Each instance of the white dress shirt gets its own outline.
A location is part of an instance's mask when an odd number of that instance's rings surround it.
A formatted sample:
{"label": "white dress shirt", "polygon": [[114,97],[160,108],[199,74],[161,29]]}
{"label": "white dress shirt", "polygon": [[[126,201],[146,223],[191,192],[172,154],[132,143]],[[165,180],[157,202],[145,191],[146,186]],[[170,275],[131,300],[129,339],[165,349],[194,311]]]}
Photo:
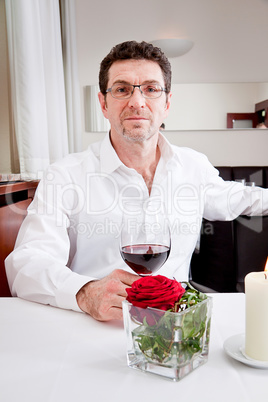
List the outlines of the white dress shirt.
{"label": "white dress shirt", "polygon": [[[148,190],[142,176],[133,169],[126,167],[118,157],[107,135],[103,141],[93,144],[84,152],[70,155],[49,167],[39,185],[34,200],[28,209],[28,214],[21,226],[14,251],[6,258],[6,271],[12,294],[27,299],[63,308],[81,311],[77,305],[76,294],[80,288],[90,280],[108,275],[112,270],[120,268],[132,272],[122,260],[119,249],[119,237],[122,214],[122,204],[127,197],[139,197],[146,200],[149,196]],[[150,197],[159,197],[164,201],[171,227],[171,250],[168,260],[157,273],[182,281],[189,280],[189,268],[191,257],[197,242],[203,217],[212,220],[230,220],[241,214],[256,215],[268,214],[268,190],[257,188],[246,187],[239,183],[223,181],[218,175],[218,171],[210,164],[204,155],[187,148],[180,148],[172,145],[159,133],[159,145],[161,156],[155,174]]]}

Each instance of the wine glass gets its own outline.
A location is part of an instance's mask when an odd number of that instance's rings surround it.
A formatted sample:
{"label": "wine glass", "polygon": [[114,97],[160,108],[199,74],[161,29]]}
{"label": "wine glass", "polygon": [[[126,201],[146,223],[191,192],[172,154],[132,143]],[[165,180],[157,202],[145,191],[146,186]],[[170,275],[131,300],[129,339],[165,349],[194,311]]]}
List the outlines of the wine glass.
{"label": "wine glass", "polygon": [[146,276],[151,275],[161,268],[168,258],[170,252],[171,242],[169,221],[165,212],[164,205],[160,200],[149,200],[147,201],[133,201],[124,203],[123,219],[120,240],[120,252],[123,259],[128,266],[140,276]]}

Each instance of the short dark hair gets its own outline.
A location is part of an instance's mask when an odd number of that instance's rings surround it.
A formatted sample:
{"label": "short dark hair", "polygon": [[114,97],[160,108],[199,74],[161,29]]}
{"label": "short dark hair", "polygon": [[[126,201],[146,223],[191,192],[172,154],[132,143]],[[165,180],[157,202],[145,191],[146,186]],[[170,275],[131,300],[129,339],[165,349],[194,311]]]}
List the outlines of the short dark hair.
{"label": "short dark hair", "polygon": [[139,43],[135,41],[127,41],[113,47],[109,53],[102,61],[100,65],[99,78],[99,84],[100,90],[103,95],[106,95],[106,92],[108,84],[108,78],[109,70],[112,64],[117,61],[131,59],[140,60],[144,59],[156,62],[160,67],[162,71],[165,84],[166,92],[169,93],[171,89],[171,66],[169,61],[165,55],[160,48],[156,47],[149,43],[143,41]]}

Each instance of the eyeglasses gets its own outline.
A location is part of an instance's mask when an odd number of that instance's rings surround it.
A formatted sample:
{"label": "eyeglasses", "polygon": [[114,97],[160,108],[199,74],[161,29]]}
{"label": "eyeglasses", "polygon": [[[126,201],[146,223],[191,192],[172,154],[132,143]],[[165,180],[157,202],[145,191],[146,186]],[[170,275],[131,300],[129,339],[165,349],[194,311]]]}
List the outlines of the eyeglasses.
{"label": "eyeglasses", "polygon": [[110,92],[112,96],[116,99],[129,99],[132,95],[135,89],[135,88],[139,88],[140,91],[144,98],[150,99],[154,99],[159,98],[162,94],[162,92],[166,92],[166,89],[157,84],[144,84],[140,85],[122,84],[118,83],[120,84],[115,84],[110,88],[106,89],[106,93]]}

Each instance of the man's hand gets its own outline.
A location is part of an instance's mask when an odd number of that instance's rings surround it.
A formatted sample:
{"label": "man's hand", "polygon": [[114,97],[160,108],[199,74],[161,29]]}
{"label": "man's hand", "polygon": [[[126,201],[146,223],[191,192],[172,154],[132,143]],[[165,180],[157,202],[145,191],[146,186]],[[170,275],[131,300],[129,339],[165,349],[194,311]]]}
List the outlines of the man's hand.
{"label": "man's hand", "polygon": [[78,305],[79,305],[80,309],[87,313],[97,320],[102,321],[106,321],[114,319],[122,319],[122,302],[127,296],[126,288],[130,287],[135,280],[139,279],[139,276],[127,272],[123,270],[115,270],[105,278],[87,283],[79,290],[76,296]]}

